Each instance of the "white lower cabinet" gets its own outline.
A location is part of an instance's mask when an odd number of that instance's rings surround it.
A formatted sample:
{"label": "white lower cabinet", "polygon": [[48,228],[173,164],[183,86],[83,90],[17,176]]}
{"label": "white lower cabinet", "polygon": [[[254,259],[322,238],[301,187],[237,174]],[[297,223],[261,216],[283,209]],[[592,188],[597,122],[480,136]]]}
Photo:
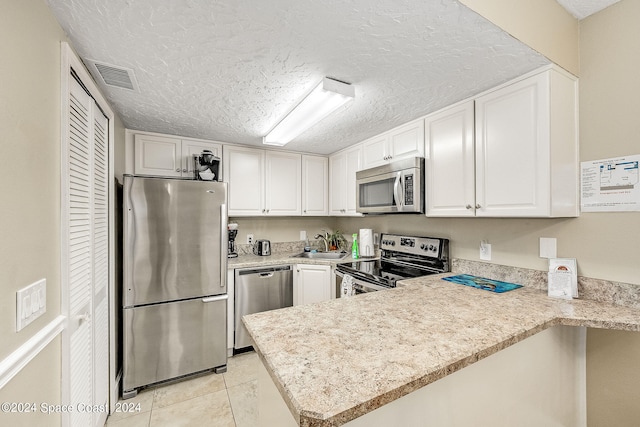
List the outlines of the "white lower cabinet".
{"label": "white lower cabinet", "polygon": [[330,300],[331,298],[331,267],[327,265],[298,264],[295,266],[293,296],[293,302],[294,306]]}
{"label": "white lower cabinet", "polygon": [[469,101],[429,116],[425,119],[426,165],[426,216],[543,217],[569,217],[578,216],[579,203],[578,180],[579,165],[578,161],[576,79],[565,72],[554,67],[487,92]]}

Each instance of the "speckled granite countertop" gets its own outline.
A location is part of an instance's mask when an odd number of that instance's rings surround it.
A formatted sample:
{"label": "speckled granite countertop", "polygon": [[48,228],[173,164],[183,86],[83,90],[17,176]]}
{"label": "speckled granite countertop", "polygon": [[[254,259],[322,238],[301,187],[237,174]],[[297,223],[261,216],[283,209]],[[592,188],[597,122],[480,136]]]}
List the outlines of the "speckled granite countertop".
{"label": "speckled granite countertop", "polygon": [[593,301],[552,299],[539,289],[524,287],[501,295],[440,280],[448,273],[404,281],[399,288],[347,298],[250,315],[244,318],[246,326],[253,338],[260,358],[300,426],[338,426],[358,417],[552,326],[564,325],[640,331],[640,309]]}

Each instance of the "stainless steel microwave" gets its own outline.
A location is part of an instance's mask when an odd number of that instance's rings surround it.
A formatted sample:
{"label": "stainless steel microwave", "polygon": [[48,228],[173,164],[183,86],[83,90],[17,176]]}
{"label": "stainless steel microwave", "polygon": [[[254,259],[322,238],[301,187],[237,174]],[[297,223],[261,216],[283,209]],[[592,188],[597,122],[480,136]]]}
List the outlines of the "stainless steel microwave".
{"label": "stainless steel microwave", "polygon": [[416,157],[397,161],[381,166],[356,172],[356,178],[357,212],[368,214],[407,213],[424,213],[424,158]]}

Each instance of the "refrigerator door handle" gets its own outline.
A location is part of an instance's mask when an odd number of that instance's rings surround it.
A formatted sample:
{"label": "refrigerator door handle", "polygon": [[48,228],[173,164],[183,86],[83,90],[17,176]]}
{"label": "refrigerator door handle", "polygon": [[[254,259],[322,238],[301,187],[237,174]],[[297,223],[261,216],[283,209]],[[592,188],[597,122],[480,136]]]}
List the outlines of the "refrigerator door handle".
{"label": "refrigerator door handle", "polygon": [[226,204],[221,204],[221,252],[220,285],[222,288],[226,287],[228,260],[227,254],[228,246],[228,225],[227,208]]}
{"label": "refrigerator door handle", "polygon": [[227,294],[216,296],[204,298],[202,300],[203,303],[207,303],[219,301],[226,300],[228,299],[228,295]]}

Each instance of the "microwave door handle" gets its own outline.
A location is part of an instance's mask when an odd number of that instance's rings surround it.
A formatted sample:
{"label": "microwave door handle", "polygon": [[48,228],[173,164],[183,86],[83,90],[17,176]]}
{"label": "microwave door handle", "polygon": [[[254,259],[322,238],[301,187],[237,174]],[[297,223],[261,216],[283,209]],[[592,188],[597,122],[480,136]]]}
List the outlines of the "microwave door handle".
{"label": "microwave door handle", "polygon": [[398,172],[394,183],[394,197],[396,201],[396,205],[399,212],[400,211],[402,210],[403,201],[402,186],[402,182],[401,178],[402,176],[402,172]]}

